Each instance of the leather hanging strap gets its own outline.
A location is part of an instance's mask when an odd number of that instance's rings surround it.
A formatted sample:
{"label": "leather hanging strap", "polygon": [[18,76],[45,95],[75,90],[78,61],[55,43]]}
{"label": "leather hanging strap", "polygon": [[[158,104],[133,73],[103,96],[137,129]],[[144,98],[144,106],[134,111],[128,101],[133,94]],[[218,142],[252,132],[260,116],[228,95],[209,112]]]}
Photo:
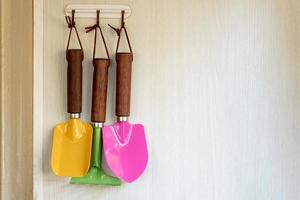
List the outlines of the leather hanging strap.
{"label": "leather hanging strap", "polygon": [[[110,63],[110,61],[108,49],[101,29],[99,23],[100,14],[100,10],[97,10],[97,21],[95,25],[91,26],[85,28],[87,33],[93,30],[95,30],[94,40],[93,59],[93,67],[94,65],[93,78],[92,98],[91,121],[93,122],[99,122],[103,123],[105,122],[106,114],[106,104],[107,96],[108,74],[108,70]],[[96,51],[97,37],[97,30],[99,29],[101,35],[102,41],[104,45],[107,57],[108,58],[95,58]]]}
{"label": "leather hanging strap", "polygon": [[[82,46],[74,20],[75,10],[72,10],[72,17],[66,16],[65,18],[67,23],[70,30],[68,40],[66,52],[66,57],[68,62],[67,73],[67,96],[68,112],[71,113],[81,113],[82,109],[82,63],[84,55],[83,52]],[[73,28],[75,29],[76,35],[79,42],[80,46],[81,49],[69,49],[69,45],[72,32]]]}
{"label": "leather hanging strap", "polygon": [[117,55],[120,42],[122,29],[124,30],[127,42],[129,47],[130,53],[132,53],[132,49],[131,45],[127,31],[126,27],[125,26],[124,16],[125,12],[124,9],[121,13],[121,26],[120,28],[116,28],[112,26],[109,23],[108,25],[114,30],[115,30],[118,36],[118,39],[116,49],[116,55]]}
{"label": "leather hanging strap", "polygon": [[81,50],[83,50],[81,41],[79,37],[79,35],[77,29],[75,25],[74,17],[75,13],[75,10],[72,10],[72,14],[71,18],[70,16],[65,16],[66,21],[68,25],[69,30],[70,28],[68,39],[67,46],[67,50],[69,49],[69,45],[72,32],[73,28],[74,28],[78,41],[80,45]]}
{"label": "leather hanging strap", "polygon": [[94,60],[95,58],[96,49],[97,35],[97,29],[99,29],[102,40],[103,43],[105,48],[106,54],[108,59],[110,59],[108,49],[104,38],[103,33],[99,24],[100,12],[100,10],[97,10],[97,21],[95,25],[91,26],[85,27],[86,31],[86,33],[91,32],[89,31],[95,30],[94,41],[93,58]]}
{"label": "leather hanging strap", "polygon": [[[114,28],[113,26],[109,25],[112,29],[116,31],[118,38],[116,50],[116,61],[117,65],[116,74],[116,115],[119,117],[128,117],[130,114],[130,105],[131,83],[131,75],[132,67],[133,55],[132,50],[127,31],[125,26],[124,17],[125,11],[122,11],[121,26],[120,28]],[[118,52],[121,37],[121,33],[124,28],[124,30],[125,34],[129,48],[130,52]]]}

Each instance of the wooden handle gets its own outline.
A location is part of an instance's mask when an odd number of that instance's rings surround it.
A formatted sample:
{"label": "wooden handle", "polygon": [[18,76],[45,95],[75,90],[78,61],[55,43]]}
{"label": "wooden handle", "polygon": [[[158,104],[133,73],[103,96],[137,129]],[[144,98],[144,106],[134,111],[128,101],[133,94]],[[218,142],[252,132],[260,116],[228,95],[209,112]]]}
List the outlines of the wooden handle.
{"label": "wooden handle", "polygon": [[82,71],[83,51],[80,49],[70,49],[68,50],[67,51],[67,55],[66,55],[68,63],[67,74],[67,95],[68,113],[81,113],[82,111]]}
{"label": "wooden handle", "polygon": [[131,74],[132,68],[133,54],[131,53],[117,53],[116,55],[117,69],[117,74],[116,79],[117,77],[116,86],[116,114],[118,117],[123,116],[129,116],[130,114],[130,104],[131,84]]}
{"label": "wooden handle", "polygon": [[108,59],[94,59],[93,62],[94,68],[93,81],[92,102],[92,110],[91,121],[94,122],[105,122],[106,114],[106,105],[107,95],[108,75],[108,69],[110,64],[110,60]]}

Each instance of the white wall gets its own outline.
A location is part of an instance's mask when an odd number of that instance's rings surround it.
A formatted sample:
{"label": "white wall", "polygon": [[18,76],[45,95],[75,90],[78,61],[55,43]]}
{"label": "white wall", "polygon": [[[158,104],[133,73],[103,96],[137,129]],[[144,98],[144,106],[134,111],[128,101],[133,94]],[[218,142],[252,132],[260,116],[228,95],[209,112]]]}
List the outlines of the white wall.
{"label": "white wall", "polygon": [[[293,1],[283,0],[192,0],[186,1],[156,0],[148,1],[136,0],[84,1],[88,2],[129,4],[132,9],[132,16],[126,21],[134,50],[131,121],[143,123],[146,127],[150,158],[147,170],[139,180],[132,184],[124,184],[120,187],[79,186],[68,184],[68,179],[55,177],[51,171],[49,162],[52,142],[52,128],[58,123],[67,119],[66,106],[66,73],[65,48],[68,31],[64,22],[63,9],[67,3],[84,2],[77,0],[44,0],[44,78],[43,135],[41,139],[42,151],[35,154],[43,156],[42,166],[36,165],[37,172],[42,167],[42,185],[36,186],[36,196],[40,199],[98,199],[119,200],[141,199],[148,200],[157,199],[172,200],[179,199],[236,200],[270,199],[275,200],[295,200],[300,199],[299,108],[299,44],[298,16],[300,16]],[[84,34],[84,26],[94,24],[89,20],[76,20],[85,50],[84,73],[84,105],[83,120],[90,121],[91,84],[92,67],[91,62],[93,33]],[[109,123],[114,122],[114,109],[115,65],[110,70],[108,107],[107,114]],[[113,54],[116,40],[115,34],[106,25],[107,21],[102,21],[111,54]],[[117,26],[119,21],[110,21]]]}

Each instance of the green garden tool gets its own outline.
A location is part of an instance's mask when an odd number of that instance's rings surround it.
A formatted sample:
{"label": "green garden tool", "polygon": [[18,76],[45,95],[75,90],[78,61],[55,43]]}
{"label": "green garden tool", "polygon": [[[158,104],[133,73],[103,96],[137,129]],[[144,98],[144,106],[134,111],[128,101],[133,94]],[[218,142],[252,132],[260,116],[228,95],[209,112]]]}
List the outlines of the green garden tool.
{"label": "green garden tool", "polygon": [[106,175],[101,166],[102,144],[102,137],[101,139],[102,132],[101,127],[98,127],[94,126],[93,133],[93,140],[92,155],[92,159],[91,166],[86,176],[82,177],[75,177],[71,179],[70,183],[73,184],[86,184],[101,185],[105,185],[118,186],[121,184],[120,180],[114,177],[107,175]]}
{"label": "green garden tool", "polygon": [[[108,175],[104,172],[101,166],[102,156],[102,128],[105,121],[106,113],[107,86],[108,82],[108,70],[110,63],[109,55],[106,44],[104,39],[103,34],[99,25],[99,15],[100,11],[97,11],[97,23],[93,26],[86,28],[88,32],[95,29],[95,37],[94,44],[93,61],[94,71],[93,78],[92,109],[91,120],[93,123],[93,133],[92,156],[91,161],[90,168],[86,176],[82,177],[73,177],[69,183],[76,184],[83,184],[106,185],[119,186],[121,183],[119,179]],[[106,52],[108,58],[95,58],[95,51],[97,35],[97,28],[99,29]]]}

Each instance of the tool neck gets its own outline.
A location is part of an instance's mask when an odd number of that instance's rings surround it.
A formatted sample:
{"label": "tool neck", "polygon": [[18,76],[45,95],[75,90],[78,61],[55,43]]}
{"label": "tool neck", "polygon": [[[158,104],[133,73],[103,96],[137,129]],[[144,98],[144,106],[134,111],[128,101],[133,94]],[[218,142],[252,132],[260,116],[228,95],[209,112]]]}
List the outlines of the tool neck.
{"label": "tool neck", "polygon": [[104,125],[104,123],[102,122],[93,122],[93,127],[98,128],[102,128]]}
{"label": "tool neck", "polygon": [[102,153],[102,148],[101,133],[101,129],[99,128],[94,128],[93,137],[92,154],[92,159],[91,164],[93,167],[97,167],[99,168],[101,167]]}
{"label": "tool neck", "polygon": [[73,119],[79,119],[80,117],[80,113],[70,113],[70,118]]}
{"label": "tool neck", "polygon": [[129,117],[127,116],[118,116],[117,119],[118,122],[127,122]]}

